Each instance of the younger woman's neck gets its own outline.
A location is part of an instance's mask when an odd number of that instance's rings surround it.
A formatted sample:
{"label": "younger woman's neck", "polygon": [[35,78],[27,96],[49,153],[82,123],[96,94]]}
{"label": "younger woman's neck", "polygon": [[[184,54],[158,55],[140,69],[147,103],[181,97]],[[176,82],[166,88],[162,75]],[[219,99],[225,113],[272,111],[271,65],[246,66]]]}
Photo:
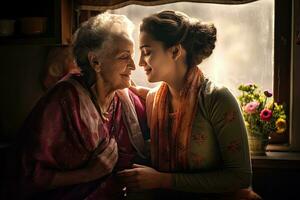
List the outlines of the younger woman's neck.
{"label": "younger woman's neck", "polygon": [[186,74],[188,70],[187,71],[187,66],[183,65],[181,65],[176,68],[177,69],[174,74],[170,76],[170,79],[165,81],[167,84],[168,85],[171,96],[171,98],[173,98],[178,99],[180,96],[180,94],[185,85]]}
{"label": "younger woman's neck", "polygon": [[172,99],[179,99],[180,97],[180,92],[183,87],[183,86],[178,85],[180,84],[176,85],[168,84],[170,94]]}

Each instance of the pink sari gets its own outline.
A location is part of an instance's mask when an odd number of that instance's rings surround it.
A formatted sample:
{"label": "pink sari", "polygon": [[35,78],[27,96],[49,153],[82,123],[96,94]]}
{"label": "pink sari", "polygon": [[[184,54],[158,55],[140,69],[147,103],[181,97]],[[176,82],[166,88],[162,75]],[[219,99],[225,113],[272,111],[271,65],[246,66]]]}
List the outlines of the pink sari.
{"label": "pink sari", "polygon": [[143,158],[143,135],[147,134],[148,130],[146,124],[145,107],[144,102],[131,92],[117,92],[109,111],[110,114],[108,122],[103,122],[100,117],[95,106],[91,100],[88,92],[83,86],[81,76],[77,75],[60,82],[45,95],[38,103],[28,118],[22,130],[22,168],[21,189],[20,198],[50,199],[119,199],[123,197],[122,187],[118,182],[113,173],[109,175],[92,182],[63,187],[48,191],[45,188],[49,185],[56,171],[65,171],[78,169],[84,167],[95,154],[103,150],[97,148],[100,143],[108,143],[109,139],[114,136],[118,144],[119,152],[119,159],[114,169],[116,171],[131,167],[132,162],[139,155]]}

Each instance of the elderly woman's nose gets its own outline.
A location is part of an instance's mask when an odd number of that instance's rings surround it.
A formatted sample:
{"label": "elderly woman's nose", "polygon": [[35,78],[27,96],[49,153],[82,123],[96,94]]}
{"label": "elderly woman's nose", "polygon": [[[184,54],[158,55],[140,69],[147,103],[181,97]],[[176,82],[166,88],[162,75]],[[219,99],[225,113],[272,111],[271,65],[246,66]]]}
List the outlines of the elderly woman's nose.
{"label": "elderly woman's nose", "polygon": [[128,64],[131,70],[135,70],[136,69],[134,61],[131,57],[129,63],[130,64]]}

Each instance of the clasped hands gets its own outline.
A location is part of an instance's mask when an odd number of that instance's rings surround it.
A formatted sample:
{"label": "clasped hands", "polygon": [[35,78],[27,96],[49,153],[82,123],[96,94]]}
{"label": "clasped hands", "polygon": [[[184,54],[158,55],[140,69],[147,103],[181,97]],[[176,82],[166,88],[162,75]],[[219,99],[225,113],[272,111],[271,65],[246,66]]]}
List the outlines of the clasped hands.
{"label": "clasped hands", "polygon": [[159,172],[156,170],[150,167],[142,165],[134,164],[133,163],[132,169],[127,169],[117,172],[117,175],[122,184],[124,184],[124,185],[128,191],[134,191],[150,189],[166,188],[170,188],[172,180],[171,179],[171,174]]}
{"label": "clasped hands", "polygon": [[[133,191],[149,189],[165,188],[169,188],[171,185],[171,174],[165,173],[160,172],[150,167],[136,164],[133,164],[131,169],[127,169],[117,172],[116,175],[119,179],[119,180],[129,191]],[[104,151],[99,154],[89,163],[88,168],[89,180],[93,180],[102,177],[111,173],[118,159],[118,150],[117,143],[113,137],[109,142]]]}

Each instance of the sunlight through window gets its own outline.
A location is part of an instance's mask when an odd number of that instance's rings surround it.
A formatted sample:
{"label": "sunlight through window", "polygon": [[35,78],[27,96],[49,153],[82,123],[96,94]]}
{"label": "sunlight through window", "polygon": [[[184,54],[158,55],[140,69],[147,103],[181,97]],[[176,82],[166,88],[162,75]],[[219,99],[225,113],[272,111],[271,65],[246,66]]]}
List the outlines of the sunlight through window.
{"label": "sunlight through window", "polygon": [[139,25],[144,17],[156,12],[168,9],[184,12],[190,16],[206,21],[214,23],[217,29],[217,40],[216,47],[212,55],[199,66],[210,79],[231,89],[235,96],[239,94],[237,88],[240,83],[256,83],[263,89],[273,90],[273,73],[274,33],[274,0],[261,0],[252,3],[237,5],[226,5],[199,3],[181,2],[155,6],[149,6],[131,5],[118,9],[109,11],[118,14],[123,14],[127,16],[135,23],[136,27],[134,34],[134,39],[136,44],[135,51],[135,61],[137,68],[133,73],[133,79],[137,84],[150,87],[156,85],[148,83],[146,76],[142,68],[138,66],[138,62],[140,53],[138,47],[138,39]]}

